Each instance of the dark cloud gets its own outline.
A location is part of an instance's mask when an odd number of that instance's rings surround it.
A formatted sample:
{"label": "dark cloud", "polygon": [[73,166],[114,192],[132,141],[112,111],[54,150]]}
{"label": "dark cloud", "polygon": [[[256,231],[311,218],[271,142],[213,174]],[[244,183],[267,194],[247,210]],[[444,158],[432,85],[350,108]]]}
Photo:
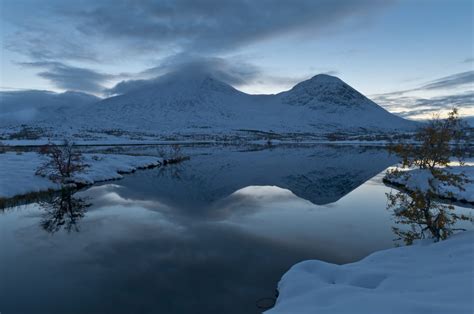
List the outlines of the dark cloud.
{"label": "dark cloud", "polygon": [[242,85],[253,80],[261,74],[260,69],[256,66],[237,59],[227,59],[215,57],[199,57],[184,55],[176,55],[163,61],[160,65],[144,71],[144,73],[156,76],[172,72],[180,72],[208,74],[211,75],[217,79],[232,85]]}
{"label": "dark cloud", "polygon": [[474,92],[466,92],[468,93],[457,94],[445,96],[438,97],[434,97],[429,99],[419,99],[416,101],[416,105],[421,106],[429,106],[441,108],[448,108],[457,107],[462,109],[464,107],[470,107],[474,106]]}
{"label": "dark cloud", "polygon": [[114,86],[112,88],[106,89],[104,90],[104,94],[108,96],[118,95],[125,94],[144,88],[148,86],[152,86],[155,83],[156,79],[142,79],[138,80],[125,80],[118,83]]}
{"label": "dark cloud", "polygon": [[34,60],[40,61],[57,60],[91,61],[96,62],[99,58],[97,54],[90,46],[85,44],[80,40],[74,39],[75,36],[71,36],[71,32],[63,34],[60,28],[53,31],[48,27],[40,26],[32,27],[28,25],[23,27],[21,31],[17,31],[6,38],[4,45],[6,49],[25,55]]}
{"label": "dark cloud", "polygon": [[470,57],[472,58],[467,58],[462,61],[462,63],[473,63],[474,62],[474,58]]}
{"label": "dark cloud", "polygon": [[78,20],[77,29],[88,35],[96,35],[139,43],[141,48],[172,48],[186,52],[214,52],[236,48],[261,40],[294,32],[307,30],[309,35],[317,35],[324,29],[356,16],[364,18],[370,17],[374,10],[386,6],[386,2],[371,0],[337,1],[329,0],[272,1],[268,0],[253,1],[186,0],[174,1],[102,1],[98,4],[85,5],[81,11],[68,9],[63,11]]}
{"label": "dark cloud", "polygon": [[[25,4],[12,2],[7,4],[9,11],[22,12],[5,16],[7,20],[21,30],[11,37],[8,48],[28,55],[37,60],[46,60],[97,59],[97,54],[104,56],[116,52],[123,56],[129,54],[163,56],[184,53],[195,53],[209,55],[225,51],[232,51],[243,46],[271,38],[291,34],[305,34],[306,38],[318,36],[326,30],[353,23],[364,23],[369,18],[377,15],[376,11],[393,1],[365,0],[339,1],[327,0],[301,0],[297,1],[271,0],[250,1],[190,0],[160,1],[105,0],[101,1],[79,0],[74,2],[53,0],[43,3],[25,0]],[[98,51],[108,44],[120,49],[109,49]]]}
{"label": "dark cloud", "polygon": [[466,71],[468,72],[463,72],[436,79],[429,82],[419,87],[403,90],[390,92],[388,93],[372,95],[375,99],[384,100],[388,100],[395,97],[403,99],[404,95],[412,92],[427,91],[449,89],[454,89],[460,87],[464,87],[467,85],[471,85],[471,87],[474,87],[474,71]]}
{"label": "dark cloud", "polygon": [[[454,107],[461,109],[461,113],[464,108],[474,110],[474,92],[469,86],[473,87],[474,81],[474,71],[468,71],[466,72],[458,73],[437,79],[429,82],[421,86],[416,88],[375,95],[371,96],[372,100],[391,111],[397,111],[397,114],[406,117],[422,114],[434,113],[442,109],[451,109]],[[446,95],[428,98],[424,98],[417,96],[412,96],[413,93],[422,92],[455,90],[459,88],[464,91],[457,90]],[[466,90],[466,86],[469,88]]]}
{"label": "dark cloud", "polygon": [[235,86],[241,85],[249,82],[257,78],[261,73],[257,66],[235,59],[228,59],[213,57],[203,57],[176,55],[162,61],[159,66],[150,68],[136,75],[143,77],[152,79],[143,79],[123,81],[119,83],[112,88],[105,90],[105,93],[109,95],[124,94],[144,87],[153,85],[159,77],[169,73],[181,73],[181,75],[193,76],[200,75],[208,75],[213,77],[228,84]]}
{"label": "dark cloud", "polygon": [[58,62],[46,62],[43,61],[39,62],[29,62],[19,63],[24,66],[44,69],[38,75],[48,80],[57,87],[61,89],[79,91],[84,91],[94,93],[101,93],[104,88],[102,84],[114,77],[113,75],[100,73],[90,69],[75,67]]}
{"label": "dark cloud", "polygon": [[294,78],[265,75],[259,67],[236,58],[201,57],[185,55],[176,55],[162,61],[159,66],[148,69],[136,75],[139,77],[144,77],[144,79],[131,80],[121,81],[113,87],[105,90],[105,94],[110,95],[115,95],[128,93],[155,84],[163,75],[171,73],[188,76],[207,75],[233,86],[236,87],[253,83],[267,83],[280,85],[295,84],[304,79],[303,77]]}
{"label": "dark cloud", "polygon": [[2,17],[12,25],[14,31],[6,33],[4,47],[27,56],[32,61],[29,65],[45,69],[40,76],[51,81],[59,88],[78,90],[96,93],[100,92],[110,75],[87,69],[65,65],[71,62],[116,62],[124,58],[135,57],[145,60],[159,60],[158,65],[136,76],[134,82],[119,84],[116,90],[143,83],[143,79],[149,79],[165,72],[182,70],[201,71],[205,68],[217,78],[232,85],[240,85],[257,80],[277,82],[283,80],[294,80],[294,78],[264,77],[258,68],[237,60],[225,60],[215,56],[235,52],[247,45],[278,37],[291,35],[304,36],[306,40],[316,37],[329,30],[343,29],[349,25],[357,25],[365,22],[391,1],[366,0],[340,1],[326,0],[306,0],[292,1],[274,0],[248,1],[192,0],[158,1],[107,0],[99,1],[86,0],[68,1],[52,0],[40,3],[32,0],[5,3],[9,14]]}
{"label": "dark cloud", "polygon": [[474,71],[468,71],[466,72],[458,73],[435,80],[419,88],[420,90],[425,89],[425,90],[440,89],[455,88],[462,85],[470,84],[474,84]]}
{"label": "dark cloud", "polygon": [[403,117],[409,117],[424,114],[433,114],[445,109],[449,110],[455,107],[460,109],[461,113],[467,109],[474,110],[474,91],[429,98],[423,98],[411,96],[398,96],[398,94],[394,93],[379,95],[372,97],[373,100],[380,105],[391,111],[397,111],[397,114]]}

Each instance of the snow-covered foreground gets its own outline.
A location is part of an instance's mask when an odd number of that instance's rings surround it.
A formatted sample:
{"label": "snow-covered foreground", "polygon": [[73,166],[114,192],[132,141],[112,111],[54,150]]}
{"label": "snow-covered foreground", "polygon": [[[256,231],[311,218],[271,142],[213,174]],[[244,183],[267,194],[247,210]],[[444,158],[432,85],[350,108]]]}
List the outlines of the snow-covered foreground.
{"label": "snow-covered foreground", "polygon": [[474,232],[469,231],[458,234],[447,240],[436,243],[423,242],[416,245],[385,250],[374,253],[358,262],[344,265],[337,265],[315,260],[305,261],[294,266],[284,275],[279,284],[279,296],[274,308],[264,313],[269,314],[287,314],[362,313],[366,314],[395,313],[424,313],[452,313],[474,313],[473,271],[474,249]]}
{"label": "snow-covered foreground", "polygon": [[[0,155],[0,198],[8,198],[33,192],[47,191],[49,189],[59,189],[60,185],[52,182],[48,179],[34,174],[37,168],[43,161],[43,157],[36,153],[30,152],[19,154],[8,152]],[[128,173],[140,168],[152,167],[160,165],[162,160],[159,158],[151,156],[137,156],[110,154],[83,154],[85,164],[89,165],[84,172],[79,173],[74,176],[73,181],[82,184],[92,184],[95,182],[122,178],[121,173]]]}
{"label": "snow-covered foreground", "polygon": [[[454,186],[438,185],[436,189],[440,197],[445,198],[452,199],[465,202],[474,203],[474,166],[455,166],[446,169],[451,173],[456,174],[463,173],[469,181],[463,185],[464,191]],[[413,169],[415,170],[410,170],[404,173],[400,176],[387,175],[384,179],[386,181],[393,184],[400,185],[411,191],[418,190],[425,191],[429,186],[429,181],[433,179],[433,177],[429,170],[423,169]],[[438,184],[434,181],[435,186]]]}

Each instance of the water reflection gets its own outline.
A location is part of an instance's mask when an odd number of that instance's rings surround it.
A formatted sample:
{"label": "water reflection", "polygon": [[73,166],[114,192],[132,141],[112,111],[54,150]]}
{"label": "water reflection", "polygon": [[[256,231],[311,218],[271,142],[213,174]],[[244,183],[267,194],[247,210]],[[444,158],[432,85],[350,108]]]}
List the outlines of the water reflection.
{"label": "water reflection", "polygon": [[165,167],[159,167],[157,170],[157,177],[164,179],[162,178],[164,178],[172,180],[179,181],[183,180],[183,175],[184,167],[182,163],[175,163],[169,165]]}
{"label": "water reflection", "polygon": [[38,204],[44,212],[42,215],[42,219],[40,223],[43,229],[50,233],[54,233],[63,229],[68,232],[74,231],[79,232],[79,222],[84,216],[87,210],[92,204],[83,199],[76,196],[72,190],[68,189],[63,189],[60,193],[51,195],[43,200],[39,201]]}
{"label": "water reflection", "polygon": [[[278,282],[288,268],[301,260],[318,259],[335,263],[345,263],[357,260],[375,251],[393,246],[390,213],[385,210],[388,187],[382,185],[380,172],[394,161],[381,149],[312,147],[258,151],[238,151],[230,149],[195,150],[190,161],[177,165],[137,172],[119,181],[105,183],[74,194],[27,206],[21,210],[11,210],[0,216],[0,279],[0,309],[6,313],[42,311],[46,313],[188,313],[222,314],[261,313],[260,301],[273,296]],[[42,220],[48,231],[67,230],[81,232],[56,232],[53,237],[38,226]]]}
{"label": "water reflection", "polygon": [[212,152],[204,151],[200,154],[195,152],[191,159],[181,164],[138,173],[139,179],[126,177],[120,184],[131,188],[121,191],[121,197],[135,199],[154,199],[167,205],[185,216],[196,215],[200,218],[212,217],[216,214],[212,204],[227,197],[236,191],[249,186],[277,186],[290,191],[297,196],[317,205],[334,203],[371,178],[395,162],[395,158],[388,156],[385,150],[372,148],[316,146],[309,148],[275,148],[270,150],[252,151],[239,151],[231,149],[216,149]]}

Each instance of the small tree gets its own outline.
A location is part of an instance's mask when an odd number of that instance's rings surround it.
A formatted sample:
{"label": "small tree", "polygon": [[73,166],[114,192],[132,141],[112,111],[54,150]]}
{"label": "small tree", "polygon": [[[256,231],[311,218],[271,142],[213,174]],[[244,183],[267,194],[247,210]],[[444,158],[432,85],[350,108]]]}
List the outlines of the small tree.
{"label": "small tree", "polygon": [[[394,232],[409,245],[416,239],[420,239],[429,236],[436,240],[445,239],[456,230],[453,226],[457,220],[470,220],[468,216],[454,214],[454,205],[434,201],[440,196],[440,188],[448,186],[454,187],[460,190],[464,190],[463,185],[469,181],[463,174],[454,173],[449,171],[451,158],[457,158],[462,165],[465,151],[464,147],[466,143],[464,131],[465,127],[458,115],[458,111],[454,109],[444,121],[436,117],[425,126],[419,129],[415,136],[415,143],[400,143],[390,145],[389,151],[401,157],[401,168],[418,168],[424,173],[417,173],[422,176],[422,184],[409,191],[400,191],[396,193],[387,193],[388,203],[388,208],[393,210],[397,223],[411,225],[411,230],[402,230],[398,228],[393,228]],[[396,169],[388,172],[387,177],[389,182],[398,181],[393,179],[402,178],[406,183],[412,173]]]}
{"label": "small tree", "polygon": [[54,182],[64,184],[69,183],[73,174],[83,171],[88,166],[83,163],[82,154],[77,150],[73,142],[65,139],[62,145],[58,145],[51,143],[41,147],[38,153],[46,157],[46,161],[37,169],[36,174],[47,177]]}
{"label": "small tree", "polygon": [[456,157],[461,163],[465,151],[464,146],[466,137],[465,133],[466,125],[459,117],[457,109],[453,109],[448,115],[448,119],[441,119],[436,115],[427,125],[419,129],[415,136],[416,143],[403,143],[393,144],[389,146],[390,151],[398,155],[402,158],[402,167],[411,167],[415,166],[424,169],[434,169],[435,167],[446,166],[450,163],[451,158]]}
{"label": "small tree", "polygon": [[172,159],[178,160],[184,157],[183,156],[181,149],[181,148],[178,144],[174,144],[172,145],[171,146],[171,154],[170,154]]}
{"label": "small tree", "polygon": [[190,158],[182,153],[181,146],[177,144],[173,144],[167,149],[161,147],[158,149],[158,153],[161,158],[163,158],[163,163],[164,165],[173,164],[179,163],[186,160],[189,160]]}

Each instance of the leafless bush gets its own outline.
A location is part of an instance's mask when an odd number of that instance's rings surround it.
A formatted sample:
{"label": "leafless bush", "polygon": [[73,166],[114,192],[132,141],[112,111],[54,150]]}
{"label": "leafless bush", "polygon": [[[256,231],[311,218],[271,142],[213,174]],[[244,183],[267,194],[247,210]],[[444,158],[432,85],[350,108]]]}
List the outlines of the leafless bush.
{"label": "leafless bush", "polygon": [[54,182],[64,184],[70,182],[71,178],[75,173],[83,171],[87,166],[83,161],[82,154],[76,149],[75,144],[65,139],[62,145],[58,145],[50,143],[41,147],[39,153],[40,154],[46,157],[46,161],[37,169],[36,174],[47,177]]}
{"label": "leafless bush", "polygon": [[171,146],[171,158],[174,159],[181,159],[183,156],[181,149],[181,148],[178,144],[174,144],[172,145]]}
{"label": "leafless bush", "polygon": [[163,148],[159,148],[158,151],[159,156],[164,159],[164,164],[172,164],[181,162],[189,159],[189,157],[184,155],[182,152],[180,145],[176,144],[172,144],[168,149]]}
{"label": "leafless bush", "polygon": [[181,147],[177,144],[173,144],[167,148],[163,147],[159,147],[158,150],[158,155],[164,159],[180,159],[184,157],[182,151],[181,152]]}

